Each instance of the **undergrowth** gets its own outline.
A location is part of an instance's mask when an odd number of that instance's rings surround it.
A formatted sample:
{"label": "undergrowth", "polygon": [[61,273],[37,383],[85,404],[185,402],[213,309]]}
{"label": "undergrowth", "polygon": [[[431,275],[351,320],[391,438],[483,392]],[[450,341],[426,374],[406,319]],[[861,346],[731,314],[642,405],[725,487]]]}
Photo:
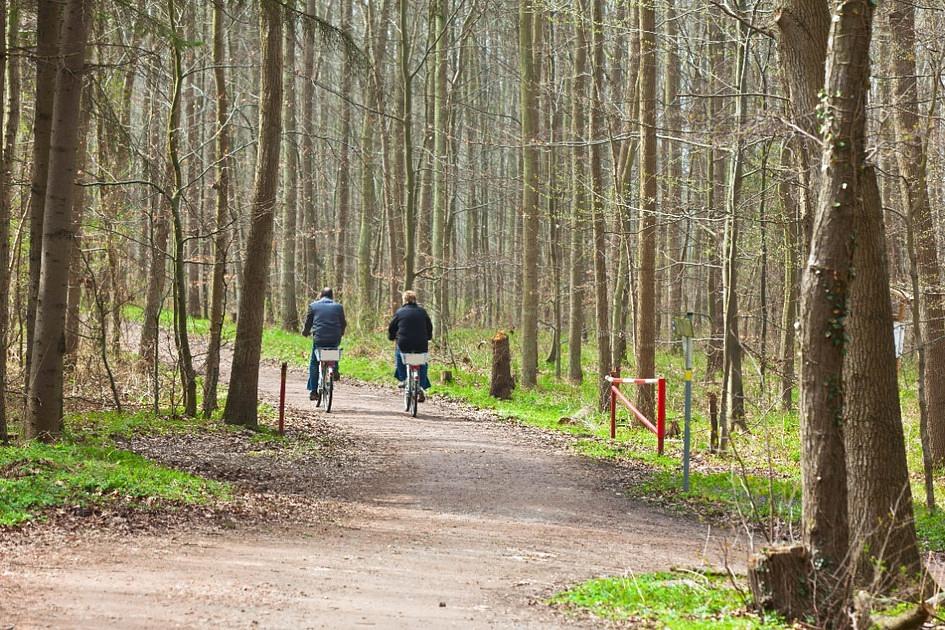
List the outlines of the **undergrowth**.
{"label": "undergrowth", "polygon": [[[68,433],[57,445],[30,442],[20,445],[0,447],[0,526],[12,526],[41,518],[45,510],[62,506],[86,508],[121,501],[131,501],[136,507],[145,508],[171,504],[196,505],[229,498],[230,491],[227,485],[159,465],[132,452],[116,448],[108,438],[100,435],[90,439],[96,419],[89,414],[82,417],[80,433]],[[143,418],[139,418],[125,425],[129,427]],[[116,425],[113,417],[106,424]]]}
{"label": "undergrowth", "polygon": [[734,585],[728,576],[713,573],[675,571],[593,579],[551,597],[550,603],[572,611],[582,610],[602,618],[649,626],[658,622],[658,627],[676,630],[736,630],[777,629],[790,627],[774,616],[763,619],[749,609],[744,585]]}

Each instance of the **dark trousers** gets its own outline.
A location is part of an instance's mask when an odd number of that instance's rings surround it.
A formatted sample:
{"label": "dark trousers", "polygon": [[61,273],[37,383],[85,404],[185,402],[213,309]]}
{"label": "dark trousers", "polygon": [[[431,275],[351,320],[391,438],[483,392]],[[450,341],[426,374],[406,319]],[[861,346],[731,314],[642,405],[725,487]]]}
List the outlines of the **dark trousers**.
{"label": "dark trousers", "polygon": [[[407,369],[406,365],[403,361],[401,350],[395,350],[395,371],[394,375],[397,380],[401,382],[405,381],[407,377]],[[424,364],[419,368],[420,386],[423,390],[432,387],[428,378],[428,365]]]}

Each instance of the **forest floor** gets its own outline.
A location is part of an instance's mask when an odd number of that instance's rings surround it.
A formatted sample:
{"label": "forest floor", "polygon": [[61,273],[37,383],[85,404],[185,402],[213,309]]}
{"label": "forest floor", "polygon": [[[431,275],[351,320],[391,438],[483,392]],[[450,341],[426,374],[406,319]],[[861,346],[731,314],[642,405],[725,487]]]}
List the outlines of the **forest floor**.
{"label": "forest floor", "polygon": [[[233,514],[200,514],[146,527],[109,527],[109,515],[99,516],[99,527],[43,526],[21,530],[0,544],[0,627],[138,628],[165,627],[343,627],[361,626],[506,627],[600,626],[601,621],[569,614],[544,604],[555,591],[592,577],[659,570],[743,564],[745,544],[735,541],[733,532],[705,526],[623,495],[649,468],[588,459],[572,452],[573,437],[495,420],[491,414],[436,400],[422,405],[419,419],[406,417],[394,389],[342,381],[329,420],[308,401],[303,372],[293,370],[288,388],[289,432],[315,432],[332,445],[330,456],[265,467],[266,473],[246,469],[255,453],[241,452],[237,441],[133,438],[127,447],[165,464],[242,485],[242,507]],[[271,401],[278,395],[279,368],[262,366],[259,390]]]}

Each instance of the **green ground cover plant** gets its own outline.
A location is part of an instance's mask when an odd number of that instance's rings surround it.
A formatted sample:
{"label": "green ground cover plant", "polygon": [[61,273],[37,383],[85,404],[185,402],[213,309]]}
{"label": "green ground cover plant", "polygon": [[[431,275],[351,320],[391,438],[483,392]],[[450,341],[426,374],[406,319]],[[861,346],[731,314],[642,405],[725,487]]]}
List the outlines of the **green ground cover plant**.
{"label": "green ground cover plant", "polygon": [[67,419],[67,426],[71,427],[61,442],[51,445],[36,442],[0,447],[0,526],[13,526],[42,517],[44,510],[62,506],[91,507],[119,501],[130,501],[139,506],[168,505],[198,505],[229,498],[230,491],[227,485],[159,465],[132,452],[115,447],[114,438],[130,434],[144,427],[169,431],[193,429],[184,421],[168,418],[157,419],[149,413],[120,414],[113,412],[75,414]]}
{"label": "green ground cover plant", "polygon": [[601,618],[648,624],[658,623],[659,627],[675,630],[736,630],[777,629],[790,627],[775,617],[762,618],[748,609],[748,596],[744,585],[734,585],[728,575],[687,571],[675,571],[593,579],[554,595],[549,603],[572,610],[583,610]]}

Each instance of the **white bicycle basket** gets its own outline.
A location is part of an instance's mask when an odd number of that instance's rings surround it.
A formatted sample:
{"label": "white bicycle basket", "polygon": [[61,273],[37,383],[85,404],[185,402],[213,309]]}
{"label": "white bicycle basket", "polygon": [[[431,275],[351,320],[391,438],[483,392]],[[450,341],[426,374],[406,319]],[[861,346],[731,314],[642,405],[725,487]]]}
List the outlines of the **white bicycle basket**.
{"label": "white bicycle basket", "polygon": [[341,356],[341,349],[318,349],[318,356],[320,361],[329,362],[336,362],[340,360]]}
{"label": "white bicycle basket", "polygon": [[427,364],[428,360],[428,353],[402,353],[403,362],[409,366],[418,366]]}

